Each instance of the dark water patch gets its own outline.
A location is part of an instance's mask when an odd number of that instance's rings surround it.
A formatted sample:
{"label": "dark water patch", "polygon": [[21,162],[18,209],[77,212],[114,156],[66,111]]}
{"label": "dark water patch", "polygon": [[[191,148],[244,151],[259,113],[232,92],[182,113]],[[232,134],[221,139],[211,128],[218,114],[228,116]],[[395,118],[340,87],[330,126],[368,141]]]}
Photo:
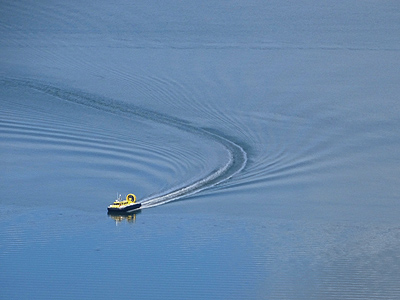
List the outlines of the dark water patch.
{"label": "dark water patch", "polygon": [[[396,271],[399,264],[398,246],[400,230],[398,226],[361,224],[275,220],[250,216],[237,216],[208,213],[181,212],[182,204],[177,203],[118,219],[112,219],[104,214],[62,209],[32,210],[28,212],[16,212],[1,220],[2,229],[0,236],[3,242],[0,248],[0,277],[5,284],[0,294],[6,298],[47,297],[62,292],[63,298],[89,297],[108,298],[118,295],[145,298],[184,299],[195,292],[194,299],[226,299],[227,295],[233,299],[330,299],[343,298],[347,299],[370,298],[396,299],[400,291],[398,285],[399,275]],[[133,283],[120,290],[110,290],[108,284],[114,278],[130,278]],[[11,289],[14,280],[24,275],[26,280],[20,282],[20,289]],[[36,285],[44,280],[48,283],[45,289],[38,289]],[[129,254],[134,263],[128,263],[123,259]],[[18,223],[14,222],[13,216],[25,220]],[[179,285],[171,284],[172,277]]]}

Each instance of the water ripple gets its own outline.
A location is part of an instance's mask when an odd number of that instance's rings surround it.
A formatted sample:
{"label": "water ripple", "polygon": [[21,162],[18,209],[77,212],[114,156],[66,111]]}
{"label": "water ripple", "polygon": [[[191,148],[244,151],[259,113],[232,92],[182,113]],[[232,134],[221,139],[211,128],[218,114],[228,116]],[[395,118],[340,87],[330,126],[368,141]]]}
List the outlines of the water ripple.
{"label": "water ripple", "polygon": [[[214,170],[204,177],[192,182],[143,199],[142,204],[144,208],[151,207],[167,203],[195,193],[223,182],[240,172],[245,167],[247,160],[247,155],[241,146],[225,137],[205,129],[196,127],[185,121],[163,114],[119,101],[96,96],[81,91],[58,87],[36,81],[13,79],[4,79],[4,85],[27,87],[66,101],[125,117],[130,117],[134,116],[181,130],[197,137],[218,143],[225,149],[227,160],[222,166],[216,166]],[[81,157],[85,157],[84,152],[90,150],[92,155],[100,156],[106,150],[106,156],[109,160],[111,155],[103,145],[101,141],[85,136],[81,137],[75,135],[71,136],[68,132],[45,128],[38,126],[33,126],[11,121],[3,122],[1,127],[4,132],[5,138],[13,138],[18,135],[20,141],[26,142],[38,139],[45,141],[49,144],[54,143],[59,147],[64,147],[63,151],[74,154],[78,151]],[[128,157],[138,157],[130,149],[127,153],[119,148],[118,152],[113,153],[114,159],[121,159],[121,166]],[[174,153],[176,162],[183,155],[182,150],[175,149],[170,153]],[[91,132],[91,136],[96,136],[96,133]],[[62,141],[68,137],[67,143]],[[75,148],[79,145],[79,149]]]}

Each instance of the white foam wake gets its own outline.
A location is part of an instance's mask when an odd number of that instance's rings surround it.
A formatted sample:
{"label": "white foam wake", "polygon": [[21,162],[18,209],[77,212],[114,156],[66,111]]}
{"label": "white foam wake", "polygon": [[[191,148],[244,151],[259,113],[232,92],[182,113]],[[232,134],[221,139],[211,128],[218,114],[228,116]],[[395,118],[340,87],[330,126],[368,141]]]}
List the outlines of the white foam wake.
{"label": "white foam wake", "polygon": [[199,192],[205,189],[216,185],[228,179],[235,174],[241,170],[241,169],[227,177],[224,176],[227,172],[232,166],[234,161],[232,153],[228,150],[230,157],[228,163],[219,169],[213,172],[208,176],[193,183],[189,185],[160,196],[144,199],[142,201],[142,208],[148,208],[164,204]]}

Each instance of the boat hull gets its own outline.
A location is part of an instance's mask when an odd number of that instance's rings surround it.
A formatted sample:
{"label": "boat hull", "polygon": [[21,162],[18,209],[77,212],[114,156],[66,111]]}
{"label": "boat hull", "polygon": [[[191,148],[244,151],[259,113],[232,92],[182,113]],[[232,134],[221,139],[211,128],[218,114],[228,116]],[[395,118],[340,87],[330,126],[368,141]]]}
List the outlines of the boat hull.
{"label": "boat hull", "polygon": [[108,207],[108,212],[113,213],[123,213],[128,212],[139,209],[141,207],[141,203],[135,203],[127,206],[115,208],[116,207]]}

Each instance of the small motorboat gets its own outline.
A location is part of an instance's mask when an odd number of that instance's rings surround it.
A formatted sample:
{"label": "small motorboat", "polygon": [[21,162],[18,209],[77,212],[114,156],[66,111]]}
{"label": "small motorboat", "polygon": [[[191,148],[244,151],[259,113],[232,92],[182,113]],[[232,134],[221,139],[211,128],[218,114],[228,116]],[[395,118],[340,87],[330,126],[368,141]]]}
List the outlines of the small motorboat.
{"label": "small motorboat", "polygon": [[141,203],[136,203],[136,196],[133,194],[128,194],[125,200],[122,200],[121,195],[111,204],[107,208],[109,213],[124,213],[139,209],[141,207]]}

